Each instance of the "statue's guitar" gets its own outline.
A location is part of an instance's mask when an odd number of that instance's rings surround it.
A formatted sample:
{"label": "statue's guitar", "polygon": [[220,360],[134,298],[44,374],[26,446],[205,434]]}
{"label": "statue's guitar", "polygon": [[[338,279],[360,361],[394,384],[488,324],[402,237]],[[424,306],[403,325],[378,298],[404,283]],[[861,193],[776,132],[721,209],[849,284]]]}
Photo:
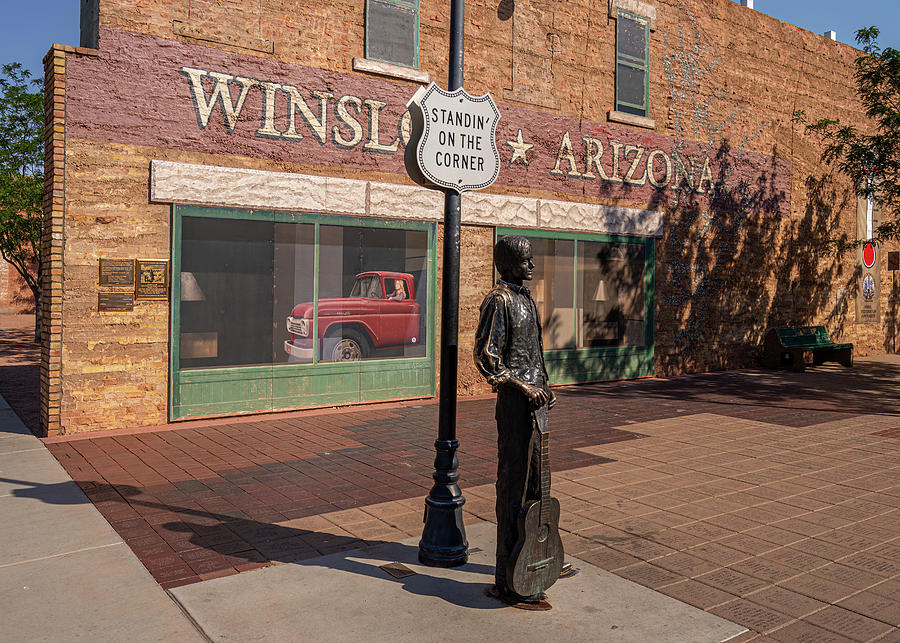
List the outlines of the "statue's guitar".
{"label": "statue's guitar", "polygon": [[534,421],[539,431],[541,444],[540,499],[524,503],[519,519],[519,539],[512,551],[506,579],[512,590],[521,596],[532,596],[545,591],[559,578],[564,559],[564,552],[558,529],[560,506],[557,499],[550,497],[550,475],[548,451],[549,437],[546,426],[546,405],[534,412]]}

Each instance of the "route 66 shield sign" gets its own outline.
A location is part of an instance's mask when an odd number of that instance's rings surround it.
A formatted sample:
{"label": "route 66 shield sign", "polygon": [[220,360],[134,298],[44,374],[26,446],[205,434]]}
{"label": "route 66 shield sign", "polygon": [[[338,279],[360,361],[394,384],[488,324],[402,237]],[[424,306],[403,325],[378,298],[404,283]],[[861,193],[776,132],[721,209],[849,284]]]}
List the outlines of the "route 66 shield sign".
{"label": "route 66 shield sign", "polygon": [[409,176],[419,184],[432,189],[451,189],[459,192],[482,189],[491,185],[499,174],[500,158],[495,138],[500,113],[489,93],[478,97],[470,95],[461,88],[449,93],[432,83],[427,88],[421,87],[407,104],[412,120],[412,133],[405,152],[405,163]]}

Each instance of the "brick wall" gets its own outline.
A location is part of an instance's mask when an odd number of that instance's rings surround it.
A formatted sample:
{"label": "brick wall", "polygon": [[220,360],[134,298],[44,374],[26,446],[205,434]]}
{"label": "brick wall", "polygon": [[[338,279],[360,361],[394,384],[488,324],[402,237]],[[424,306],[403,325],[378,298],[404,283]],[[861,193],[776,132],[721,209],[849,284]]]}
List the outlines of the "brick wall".
{"label": "brick wall", "polygon": [[[489,90],[504,110],[499,131],[502,171],[490,193],[664,211],[666,233],[657,243],[655,334],[656,372],[660,375],[752,366],[765,329],[781,323],[825,323],[835,339],[856,342],[858,354],[890,349],[897,297],[892,274],[882,269],[882,325],[855,325],[856,257],[822,253],[822,241],[836,234],[856,235],[856,200],[846,180],[819,163],[820,147],[791,121],[794,110],[803,108],[811,119],[832,115],[856,120],[859,113],[852,76],[856,50],[724,0],[659,0],[651,43],[650,115],[654,130],[606,121],[613,106],[615,21],[608,18],[604,3],[517,3],[515,15],[505,20],[496,3],[467,2],[466,88],[474,94]],[[53,280],[44,283],[44,308],[49,317],[42,368],[42,398],[46,430],[69,432],[166,422],[169,306],[158,302],[137,302],[133,313],[97,313],[97,265],[100,257],[170,258],[170,207],[148,201],[148,171],[152,159],[410,184],[398,155],[367,153],[363,144],[346,151],[318,141],[308,128],[301,143],[260,138],[264,93],[254,89],[231,132],[216,106],[205,128],[198,124],[186,67],[299,86],[315,111],[314,90],[383,102],[381,144],[390,142],[414,83],[353,72],[353,58],[363,56],[363,1],[320,5],[268,0],[224,17],[217,2],[194,0],[148,3],[137,0],[108,0],[101,5],[98,57],[58,48],[48,56],[47,81],[56,96],[47,113],[54,119],[45,237]],[[465,226],[461,237],[460,394],[485,393],[486,387],[468,361],[479,303],[490,284],[491,227]],[[588,175],[583,137],[605,143],[604,171],[612,175],[610,143],[665,151],[668,158],[687,157],[686,179],[660,190],[609,183]],[[420,66],[440,84],[445,83],[448,32],[445,3],[422,0]],[[526,164],[513,161],[507,142],[519,131],[535,145]],[[713,178],[700,190],[705,158]],[[571,161],[562,146],[563,131],[571,138]],[[212,92],[211,76],[203,75],[204,92]],[[371,121],[372,102],[359,112]]]}
{"label": "brick wall", "polygon": [[0,312],[18,314],[30,313],[34,312],[34,299],[30,289],[14,267],[0,258]]}

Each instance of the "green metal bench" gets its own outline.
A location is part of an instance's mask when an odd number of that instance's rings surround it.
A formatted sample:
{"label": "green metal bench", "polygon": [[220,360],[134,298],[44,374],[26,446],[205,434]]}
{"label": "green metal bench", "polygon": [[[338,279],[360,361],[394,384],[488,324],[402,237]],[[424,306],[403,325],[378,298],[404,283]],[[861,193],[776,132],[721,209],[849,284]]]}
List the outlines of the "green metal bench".
{"label": "green metal bench", "polygon": [[837,362],[847,367],[852,367],[852,343],[837,344],[832,342],[824,326],[776,327],[769,330],[766,335],[763,347],[762,364],[768,368],[780,368],[789,367],[796,371],[804,371],[806,364],[806,353],[811,353],[813,366],[828,362]]}

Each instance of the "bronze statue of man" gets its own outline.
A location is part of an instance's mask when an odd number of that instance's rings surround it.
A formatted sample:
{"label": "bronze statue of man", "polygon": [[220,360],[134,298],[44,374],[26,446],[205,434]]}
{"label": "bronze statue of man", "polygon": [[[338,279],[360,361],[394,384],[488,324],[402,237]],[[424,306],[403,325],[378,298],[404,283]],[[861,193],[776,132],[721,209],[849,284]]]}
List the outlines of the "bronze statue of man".
{"label": "bronze statue of man", "polygon": [[[532,279],[534,267],[531,243],[526,237],[513,235],[500,238],[493,251],[494,264],[500,276],[498,283],[486,296],[481,306],[474,351],[475,364],[497,394],[496,417],[498,433],[498,470],[496,486],[497,535],[495,584],[490,593],[510,604],[547,604],[542,590],[530,595],[523,595],[514,591],[510,572],[511,560],[520,537],[519,521],[525,504],[541,497],[541,433],[546,433],[546,411],[555,405],[556,399],[550,388],[544,361],[540,319],[529,289],[522,283]],[[549,494],[549,466],[544,479]],[[559,559],[563,555],[560,542]]]}

